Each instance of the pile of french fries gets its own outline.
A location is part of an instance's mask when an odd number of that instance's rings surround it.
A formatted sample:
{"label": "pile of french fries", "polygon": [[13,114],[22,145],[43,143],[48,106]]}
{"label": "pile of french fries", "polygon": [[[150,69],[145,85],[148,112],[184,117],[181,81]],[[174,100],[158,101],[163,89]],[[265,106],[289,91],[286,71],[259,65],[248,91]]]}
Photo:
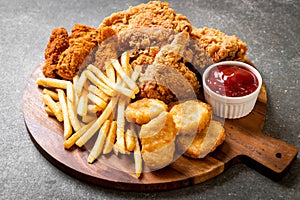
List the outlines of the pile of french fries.
{"label": "pile of french fries", "polygon": [[141,72],[141,67],[136,66],[133,70],[129,62],[130,58],[128,52],[124,52],[121,56],[120,61],[116,59],[112,59],[105,64],[105,74],[99,69],[91,64],[78,75],[73,78],[73,81],[69,81],[49,78],[39,78],[36,82],[39,86],[43,87],[43,101],[45,105],[45,110],[49,116],[55,117],[58,121],[63,123],[64,131],[63,135],[65,139],[63,145],[65,149],[69,149],[75,144],[79,147],[83,146],[97,133],[99,133],[90,152],[88,158],[88,163],[92,163],[102,154],[107,154],[113,151],[117,156],[118,153],[125,154],[132,152],[134,153],[135,169],[135,173],[136,177],[140,177],[142,170],[142,160],[139,143],[134,124],[127,123],[125,119],[125,110],[127,106],[139,91],[136,82]]}

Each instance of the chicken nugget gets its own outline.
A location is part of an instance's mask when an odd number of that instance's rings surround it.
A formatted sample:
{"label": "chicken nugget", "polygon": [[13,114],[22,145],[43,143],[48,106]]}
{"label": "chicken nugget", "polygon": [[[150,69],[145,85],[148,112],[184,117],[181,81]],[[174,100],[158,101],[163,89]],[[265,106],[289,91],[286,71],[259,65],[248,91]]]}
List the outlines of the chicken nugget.
{"label": "chicken nugget", "polygon": [[161,101],[156,99],[152,99],[144,98],[145,99],[138,100],[133,103],[129,104],[126,109],[125,114],[126,119],[130,122],[134,122],[139,125],[148,123],[150,120],[158,116],[161,112],[166,111],[167,111],[168,107],[165,103]]}

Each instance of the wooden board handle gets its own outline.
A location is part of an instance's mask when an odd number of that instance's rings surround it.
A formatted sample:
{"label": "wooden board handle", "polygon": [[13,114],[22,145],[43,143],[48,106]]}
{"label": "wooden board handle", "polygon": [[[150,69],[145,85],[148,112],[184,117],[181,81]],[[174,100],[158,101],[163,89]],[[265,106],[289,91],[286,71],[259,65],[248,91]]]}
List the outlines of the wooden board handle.
{"label": "wooden board handle", "polygon": [[273,179],[277,179],[281,178],[284,173],[296,157],[298,153],[297,148],[280,140],[276,139],[261,132],[246,129],[242,127],[234,126],[228,126],[227,133],[226,133],[230,138],[229,142],[231,147],[240,150],[239,152],[243,152],[242,155],[237,152],[236,151],[236,155],[232,154],[232,159],[239,158],[241,162],[248,164],[258,171],[259,171]]}

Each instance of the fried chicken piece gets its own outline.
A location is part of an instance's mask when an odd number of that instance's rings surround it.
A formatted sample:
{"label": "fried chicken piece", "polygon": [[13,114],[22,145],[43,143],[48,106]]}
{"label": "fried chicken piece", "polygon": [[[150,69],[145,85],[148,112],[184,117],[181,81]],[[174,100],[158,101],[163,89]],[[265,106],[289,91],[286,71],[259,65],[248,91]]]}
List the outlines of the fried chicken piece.
{"label": "fried chicken piece", "polygon": [[148,123],[150,120],[158,116],[161,112],[166,111],[167,111],[168,107],[165,103],[161,101],[156,99],[152,99],[144,98],[145,99],[138,100],[128,105],[125,111],[125,116],[128,122],[134,122],[140,125]]}
{"label": "fried chicken piece", "polygon": [[160,50],[160,48],[156,47],[151,47],[144,50],[138,50],[131,52],[130,65],[131,63],[132,68],[134,68],[136,66],[142,66],[142,72],[144,72],[148,65],[153,64],[155,57]]}
{"label": "fried chicken piece", "polygon": [[153,64],[147,67],[146,71],[141,76],[139,80],[140,94],[139,92],[138,98],[153,98],[158,99],[163,101],[167,104],[174,101],[180,101],[184,99],[196,99],[200,92],[200,84],[195,73],[190,70],[185,64],[185,60],[183,57],[186,45],[189,43],[189,36],[187,32],[182,32],[177,34],[171,44],[166,45],[162,47],[160,51],[156,56]]}
{"label": "fried chicken piece", "polygon": [[175,142],[177,131],[176,127],[171,114],[167,112],[163,111],[160,115],[153,119],[148,123],[141,126],[140,134],[139,135],[141,143],[142,148],[141,152],[144,161],[147,166],[152,169],[159,169],[164,167],[168,165],[173,161],[175,149]]}
{"label": "fried chicken piece", "polygon": [[69,47],[61,55],[56,67],[56,73],[64,79],[71,80],[77,73],[81,67],[83,67],[92,61],[93,57],[90,54],[94,49],[99,41],[97,41],[98,33],[96,29],[80,24],[76,24],[73,28],[71,32],[69,42]]}
{"label": "fried chicken piece", "polygon": [[56,28],[54,29],[53,29],[48,43],[44,54],[45,59],[45,63],[42,70],[45,77],[52,78],[56,78],[57,76],[55,72],[56,66],[59,60],[59,57],[63,51],[65,51],[69,46],[69,37],[66,29],[64,28]]}
{"label": "fried chicken piece", "polygon": [[210,105],[200,101],[196,100],[190,100],[176,105],[171,108],[170,112],[173,116],[174,121],[176,125],[176,127],[179,131],[179,134],[184,135],[189,135],[193,136],[193,135],[201,133],[209,124],[212,117],[212,110]]}
{"label": "fried chicken piece", "polygon": [[124,11],[115,13],[108,17],[104,19],[100,26],[101,27],[109,26],[118,32],[125,29],[145,28],[156,27],[160,27],[166,29],[170,29],[174,30],[178,32],[184,31],[184,30],[189,32],[193,29],[187,17],[180,14],[176,14],[173,9],[169,8],[169,3],[165,2],[155,1],[151,1],[146,4],[141,4],[130,8]]}
{"label": "fried chicken piece", "polygon": [[118,57],[118,40],[116,35],[114,31],[109,27],[104,27],[102,28],[98,28],[99,35],[100,37],[98,40],[98,48],[96,52],[95,53],[95,60],[93,64],[93,65],[97,67],[103,71],[105,71],[105,62],[109,61],[111,59],[117,59]]}
{"label": "fried chicken piece", "polygon": [[193,28],[192,32],[191,34],[193,39],[197,40],[206,51],[208,55],[212,58],[214,62],[218,62],[227,60],[231,60],[244,61],[247,50],[247,45],[237,37],[235,36],[229,36],[219,30],[217,30],[210,28],[204,27],[206,28],[199,29]]}

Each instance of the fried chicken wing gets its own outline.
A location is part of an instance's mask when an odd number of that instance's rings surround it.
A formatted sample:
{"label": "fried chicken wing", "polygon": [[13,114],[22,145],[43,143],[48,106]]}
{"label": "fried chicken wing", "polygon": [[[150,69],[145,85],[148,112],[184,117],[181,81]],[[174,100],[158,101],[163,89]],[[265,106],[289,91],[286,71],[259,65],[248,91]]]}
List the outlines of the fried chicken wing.
{"label": "fried chicken wing", "polygon": [[69,46],[61,55],[56,67],[56,73],[64,79],[70,80],[76,75],[80,68],[89,63],[93,60],[93,56],[89,54],[93,51],[97,44],[98,33],[96,29],[80,24],[76,24],[73,28],[70,35]]}
{"label": "fried chicken wing", "polygon": [[62,53],[64,51],[69,47],[69,37],[66,29],[64,28],[56,28],[52,30],[49,41],[45,50],[44,56],[45,58],[45,63],[42,70],[44,75],[51,78],[56,78],[57,76],[55,72],[56,66],[59,60],[59,57]]}

